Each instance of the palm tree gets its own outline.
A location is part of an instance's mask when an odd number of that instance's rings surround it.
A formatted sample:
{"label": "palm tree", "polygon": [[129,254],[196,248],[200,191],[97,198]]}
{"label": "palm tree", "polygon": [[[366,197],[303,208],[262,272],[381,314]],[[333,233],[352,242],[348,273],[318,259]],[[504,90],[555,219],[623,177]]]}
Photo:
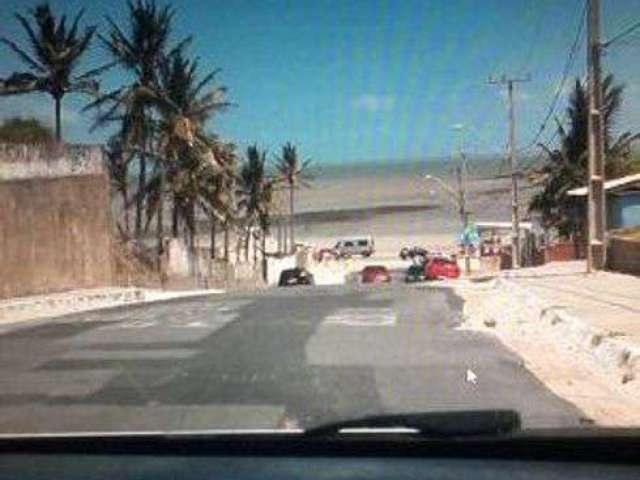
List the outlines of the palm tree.
{"label": "palm tree", "polygon": [[[273,184],[266,172],[266,152],[259,150],[255,144],[247,148],[247,158],[240,168],[238,182],[239,208],[243,210],[245,225],[245,240],[247,247],[245,251],[245,259],[248,259],[248,245],[252,228],[256,226],[260,228],[263,239],[263,247],[268,233],[269,225],[270,206],[272,198]],[[263,258],[265,253],[263,248]]]}
{"label": "palm tree", "polygon": [[217,204],[217,211],[223,213],[223,217],[212,218],[211,222],[211,240],[212,256],[215,251],[215,233],[216,219],[222,221],[223,233],[223,257],[226,263],[229,261],[229,236],[231,227],[235,225],[236,219],[235,190],[237,157],[235,144],[228,142],[222,142],[217,139],[213,139],[213,155],[218,163],[223,169],[223,173],[216,176],[207,192],[205,201],[209,203],[213,202]]}
{"label": "palm tree", "polygon": [[96,26],[89,26],[79,33],[79,24],[83,15],[82,9],[75,17],[69,29],[67,27],[65,14],[57,20],[46,2],[29,11],[32,21],[19,13],[15,15],[28,36],[28,48],[22,48],[15,42],[5,37],[0,38],[0,42],[13,51],[28,68],[29,72],[16,72],[6,79],[0,79],[0,95],[19,95],[37,92],[49,94],[54,100],[55,118],[55,137],[58,142],[62,141],[61,124],[63,97],[69,93],[83,93],[91,95],[97,95],[99,86],[95,78],[110,66],[108,65],[79,74],[75,73],[82,56],[87,52],[96,30]]}
{"label": "palm tree", "polygon": [[[99,36],[103,44],[115,63],[134,78],[131,84],[123,86],[101,96],[86,108],[97,109],[99,113],[93,128],[116,122],[120,123],[120,133],[128,148],[135,147],[139,163],[138,184],[136,200],[135,233],[139,239],[143,232],[143,209],[147,188],[147,160],[152,148],[153,120],[153,110],[152,105],[156,97],[157,77],[160,66],[165,57],[182,48],[189,42],[189,37],[170,50],[169,45],[174,13],[170,6],[158,7],[154,0],[129,0],[128,5],[128,26],[124,32],[113,18],[106,17],[111,32],[106,36]],[[147,224],[150,217],[147,211]]]}
{"label": "palm tree", "polygon": [[[547,161],[537,174],[541,174],[543,189],[533,197],[528,210],[541,212],[544,226],[557,228],[561,236],[575,239],[576,247],[582,242],[585,227],[583,202],[566,194],[569,190],[585,185],[588,172],[588,118],[589,112],[588,95],[585,87],[581,81],[577,79],[570,97],[566,113],[568,125],[565,127],[559,120],[557,125],[560,142],[558,149],[551,150],[542,145],[547,154]],[[614,77],[610,74],[603,80],[603,100],[604,138],[607,178],[626,174],[630,164],[630,145],[640,136],[626,131],[614,139],[613,133],[616,118],[622,105],[624,85],[614,84]]]}
{"label": "palm tree", "polygon": [[309,187],[308,181],[312,178],[309,172],[311,161],[310,159],[302,161],[299,158],[296,147],[289,142],[282,146],[282,154],[277,160],[276,166],[279,176],[279,181],[285,185],[289,190],[289,221],[290,251],[295,252],[294,217],[295,190],[300,187]]}
{"label": "palm tree", "polygon": [[[216,141],[204,132],[205,123],[216,113],[226,108],[229,104],[224,98],[226,88],[212,85],[218,70],[209,73],[201,79],[198,78],[198,62],[185,57],[181,48],[167,57],[160,64],[157,89],[153,92],[153,103],[161,116],[156,124],[159,142],[160,160],[157,171],[160,179],[158,183],[162,191],[156,211],[158,216],[158,239],[161,246],[163,201],[165,180],[169,182],[173,200],[172,233],[175,238],[178,234],[179,222],[192,214],[191,210],[195,207],[199,193],[206,188],[208,196],[219,181],[214,178],[226,173],[215,157],[214,152]],[[213,198],[205,198],[205,204],[209,206],[209,220],[216,223],[218,215],[213,213]],[[207,176],[200,179],[192,177],[189,172],[206,168]],[[194,181],[184,183],[185,177]],[[198,149],[197,155],[192,150]]]}

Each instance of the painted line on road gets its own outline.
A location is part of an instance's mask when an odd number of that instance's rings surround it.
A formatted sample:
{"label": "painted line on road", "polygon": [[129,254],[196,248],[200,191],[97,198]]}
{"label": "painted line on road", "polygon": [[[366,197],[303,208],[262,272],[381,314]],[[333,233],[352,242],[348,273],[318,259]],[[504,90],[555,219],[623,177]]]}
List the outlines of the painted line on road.
{"label": "painted line on road", "polygon": [[346,308],[340,310],[334,314],[325,317],[324,323],[330,325],[334,325],[362,327],[394,326],[397,322],[397,317],[394,311],[389,308]]}

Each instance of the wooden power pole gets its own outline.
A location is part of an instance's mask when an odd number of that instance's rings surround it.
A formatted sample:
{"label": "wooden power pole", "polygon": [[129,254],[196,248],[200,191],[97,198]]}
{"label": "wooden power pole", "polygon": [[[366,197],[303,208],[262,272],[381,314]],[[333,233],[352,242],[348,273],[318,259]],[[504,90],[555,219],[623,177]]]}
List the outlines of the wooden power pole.
{"label": "wooden power pole", "polygon": [[530,81],[530,76],[522,78],[507,78],[504,74],[499,80],[490,79],[489,84],[506,85],[508,93],[509,141],[508,153],[509,157],[512,183],[511,188],[512,233],[512,268],[516,269],[520,267],[520,256],[521,252],[520,243],[519,212],[519,203],[518,180],[520,173],[517,168],[515,129],[514,84]]}
{"label": "wooden power pole", "polygon": [[587,255],[587,272],[604,268],[606,252],[605,243],[605,205],[606,201],[604,187],[605,176],[604,159],[604,146],[602,108],[601,63],[601,55],[602,45],[600,39],[600,0],[588,0],[587,9],[588,42],[587,49],[589,103],[588,130],[588,236]]}

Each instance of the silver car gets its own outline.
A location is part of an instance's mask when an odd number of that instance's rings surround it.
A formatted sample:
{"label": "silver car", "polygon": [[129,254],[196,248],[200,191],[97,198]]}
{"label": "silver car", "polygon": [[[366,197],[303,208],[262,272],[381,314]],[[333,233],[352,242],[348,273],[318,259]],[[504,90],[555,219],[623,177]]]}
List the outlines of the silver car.
{"label": "silver car", "polygon": [[375,250],[374,240],[370,235],[366,237],[363,237],[344,239],[339,240],[336,244],[334,248],[339,258],[340,257],[348,257],[356,255],[360,255],[366,257],[372,256]]}

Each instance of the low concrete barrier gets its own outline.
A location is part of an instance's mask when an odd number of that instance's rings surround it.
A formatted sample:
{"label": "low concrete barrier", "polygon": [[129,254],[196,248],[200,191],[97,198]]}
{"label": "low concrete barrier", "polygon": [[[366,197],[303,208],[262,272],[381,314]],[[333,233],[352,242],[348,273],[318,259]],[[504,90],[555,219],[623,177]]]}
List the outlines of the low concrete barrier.
{"label": "low concrete barrier", "polygon": [[[633,380],[640,381],[640,348],[637,344],[595,327],[570,314],[564,308],[546,304],[526,289],[504,278],[500,278],[494,284],[494,288],[486,291],[480,303],[465,304],[465,316],[476,325],[483,325],[497,330],[508,325],[517,325],[521,335],[539,336],[547,341],[551,341],[561,348],[572,352],[581,351],[589,356],[605,372],[615,377],[621,384]],[[459,292],[464,299],[465,292]]]}
{"label": "low concrete barrier", "polygon": [[607,249],[607,260],[608,268],[612,270],[631,274],[640,275],[640,241],[622,236],[610,236]]}

